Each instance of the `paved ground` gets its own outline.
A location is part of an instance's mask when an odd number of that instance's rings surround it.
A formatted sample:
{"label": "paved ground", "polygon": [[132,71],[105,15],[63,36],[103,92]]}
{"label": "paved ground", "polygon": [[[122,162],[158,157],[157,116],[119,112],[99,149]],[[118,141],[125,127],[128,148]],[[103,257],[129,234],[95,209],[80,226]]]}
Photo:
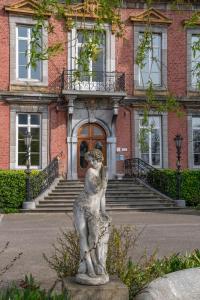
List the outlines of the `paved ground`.
{"label": "paved ground", "polygon": [[[13,214],[5,215],[0,221],[0,251],[8,240],[11,243],[4,254],[0,254],[0,269],[8,263],[18,252],[23,252],[22,256],[8,272],[0,278],[6,282],[12,280],[22,279],[24,274],[31,273],[41,282],[44,287],[50,282],[53,282],[56,277],[53,271],[51,271],[42,257],[42,253],[49,255],[52,253],[52,246],[62,229],[66,230],[73,227],[72,215],[60,214]],[[153,212],[133,212],[111,213],[113,224],[119,225],[128,224],[136,226],[137,231],[143,231],[132,254],[133,259],[138,259],[146,248],[148,254],[151,254],[157,247],[159,256],[169,255],[174,252],[180,252],[184,253],[200,247],[200,213],[193,211],[185,212]]]}

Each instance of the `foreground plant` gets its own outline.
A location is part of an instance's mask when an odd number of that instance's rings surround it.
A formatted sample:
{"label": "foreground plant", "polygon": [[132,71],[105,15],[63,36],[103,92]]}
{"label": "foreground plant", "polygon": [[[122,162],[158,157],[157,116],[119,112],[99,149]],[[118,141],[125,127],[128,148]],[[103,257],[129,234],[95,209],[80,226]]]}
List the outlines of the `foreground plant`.
{"label": "foreground plant", "polygon": [[[139,293],[145,286],[153,280],[168,273],[190,268],[200,267],[200,250],[196,249],[192,253],[183,255],[179,253],[172,254],[171,256],[160,259],[157,258],[157,250],[149,257],[145,252],[138,262],[133,261],[130,257],[139,238],[143,231],[137,231],[135,227],[125,226],[117,227],[113,226],[111,229],[108,247],[107,264],[107,270],[110,275],[117,275],[129,289],[129,299],[134,299],[135,295]],[[48,258],[44,253],[44,257],[51,269],[55,270],[60,281],[67,276],[73,276],[77,273],[80,256],[79,255],[79,241],[75,229],[67,232],[62,232],[60,237],[58,238],[57,243],[53,245],[54,249],[54,253]]]}
{"label": "foreground plant", "polygon": [[63,290],[62,294],[58,295],[50,291],[46,291],[40,288],[40,286],[35,280],[32,275],[26,276],[28,275],[26,275],[24,280],[21,282],[19,286],[13,283],[9,288],[0,291],[0,300],[52,300],[70,300],[70,297],[67,291],[68,290]]}

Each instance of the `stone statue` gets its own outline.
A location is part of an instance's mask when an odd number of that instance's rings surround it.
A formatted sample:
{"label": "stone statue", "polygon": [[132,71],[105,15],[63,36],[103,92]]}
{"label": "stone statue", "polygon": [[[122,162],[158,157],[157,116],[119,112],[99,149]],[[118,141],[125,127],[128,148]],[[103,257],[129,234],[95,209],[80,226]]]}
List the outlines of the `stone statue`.
{"label": "stone statue", "polygon": [[75,227],[79,235],[80,241],[80,262],[78,272],[76,276],[76,281],[81,284],[96,285],[104,284],[109,281],[109,277],[106,271],[107,246],[109,237],[109,233],[108,229],[111,221],[105,210],[105,196],[108,179],[107,167],[103,166],[103,155],[101,151],[97,149],[95,149],[86,153],[85,159],[90,163],[90,167],[87,171],[85,181],[84,189],[75,201],[74,206],[74,211]]}

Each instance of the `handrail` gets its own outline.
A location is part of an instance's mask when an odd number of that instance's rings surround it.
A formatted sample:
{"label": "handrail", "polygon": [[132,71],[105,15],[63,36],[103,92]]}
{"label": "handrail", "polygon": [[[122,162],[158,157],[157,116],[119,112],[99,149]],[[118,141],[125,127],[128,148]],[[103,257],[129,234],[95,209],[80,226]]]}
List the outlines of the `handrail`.
{"label": "handrail", "polygon": [[63,152],[60,152],[57,156],[53,158],[53,159],[46,168],[41,171],[37,176],[31,176],[30,179],[30,199],[32,200],[36,198],[42,193],[52,184],[55,179],[59,177],[59,161],[62,157],[63,156]]}
{"label": "handrail", "polygon": [[168,176],[161,170],[155,168],[139,158],[134,158],[130,159],[126,159],[124,163],[125,169],[125,177],[134,178],[138,178],[160,192],[171,198],[170,192],[169,189],[170,185],[169,180],[170,180]]}
{"label": "handrail", "polygon": [[108,92],[125,92],[125,73],[115,72],[92,71],[85,72],[77,70],[63,70],[63,72],[61,76],[61,89],[66,90],[76,90],[80,91],[82,90]]}

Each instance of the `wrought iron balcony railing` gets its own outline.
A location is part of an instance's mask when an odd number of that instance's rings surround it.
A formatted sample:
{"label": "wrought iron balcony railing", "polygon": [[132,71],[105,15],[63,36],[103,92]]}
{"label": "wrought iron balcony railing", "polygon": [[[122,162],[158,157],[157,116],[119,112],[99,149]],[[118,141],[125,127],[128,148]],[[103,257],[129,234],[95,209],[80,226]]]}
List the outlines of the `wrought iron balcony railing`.
{"label": "wrought iron balcony railing", "polygon": [[63,90],[86,91],[109,92],[109,93],[118,92],[125,92],[125,74],[123,73],[111,72],[101,72],[97,71],[93,72],[89,72],[85,73],[77,70],[64,70],[62,74],[61,86],[62,92]]}

